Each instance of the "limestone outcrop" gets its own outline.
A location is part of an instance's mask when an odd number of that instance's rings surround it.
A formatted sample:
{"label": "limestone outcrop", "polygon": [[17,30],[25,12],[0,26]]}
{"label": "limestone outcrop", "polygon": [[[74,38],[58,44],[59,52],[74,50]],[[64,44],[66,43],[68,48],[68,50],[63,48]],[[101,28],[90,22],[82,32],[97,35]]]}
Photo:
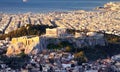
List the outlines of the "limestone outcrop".
{"label": "limestone outcrop", "polygon": [[40,48],[38,47],[40,47],[39,44],[39,37],[30,37],[24,36],[26,37],[13,38],[11,44],[7,49],[6,55],[15,55],[20,54],[23,50],[25,54],[36,54]]}
{"label": "limestone outcrop", "polygon": [[13,55],[17,55],[21,53],[22,53],[23,50],[25,54],[36,54],[39,50],[40,49],[36,48],[34,43],[30,45],[25,46],[23,43],[18,43],[10,45],[7,49],[7,51],[6,55],[10,56]]}

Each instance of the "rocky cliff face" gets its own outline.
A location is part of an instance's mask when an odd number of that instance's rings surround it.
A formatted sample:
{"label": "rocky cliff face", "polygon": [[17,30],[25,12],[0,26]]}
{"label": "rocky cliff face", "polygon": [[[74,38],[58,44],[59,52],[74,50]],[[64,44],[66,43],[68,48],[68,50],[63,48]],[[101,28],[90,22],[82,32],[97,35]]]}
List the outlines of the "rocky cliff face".
{"label": "rocky cliff face", "polygon": [[[8,47],[6,55],[15,55],[20,54],[23,50],[25,54],[31,54],[31,53],[35,54],[38,50],[36,52],[36,49],[40,49],[40,40],[39,42],[40,38],[37,36],[22,36],[24,37],[13,38],[11,42],[11,45]],[[33,51],[33,52],[32,53],[32,51]]]}
{"label": "rocky cliff face", "polygon": [[22,43],[19,42],[15,44],[11,44],[7,49],[7,53],[5,54],[9,56],[13,55],[17,55],[21,53],[23,50],[25,54],[35,54],[39,51],[38,50],[35,45],[34,43],[30,45],[26,45],[26,46]]}

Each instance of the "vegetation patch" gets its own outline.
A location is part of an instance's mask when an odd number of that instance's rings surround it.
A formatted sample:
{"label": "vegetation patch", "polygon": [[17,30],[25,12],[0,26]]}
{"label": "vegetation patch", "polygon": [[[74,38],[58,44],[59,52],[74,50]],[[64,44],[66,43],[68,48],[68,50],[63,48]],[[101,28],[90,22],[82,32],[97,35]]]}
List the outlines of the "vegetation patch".
{"label": "vegetation patch", "polygon": [[114,44],[112,43],[116,44],[120,44],[120,36],[115,35],[111,34],[105,34],[105,37],[108,43],[111,43]]}
{"label": "vegetation patch", "polygon": [[32,35],[38,35],[38,36],[42,35],[46,33],[46,28],[56,28],[54,26],[42,25],[33,25],[27,24],[29,25],[23,26],[21,27],[16,30],[14,30],[8,33],[9,34],[4,34],[0,35],[0,40],[4,40],[5,38],[9,37],[10,39],[14,37],[19,37],[29,35],[27,36]]}

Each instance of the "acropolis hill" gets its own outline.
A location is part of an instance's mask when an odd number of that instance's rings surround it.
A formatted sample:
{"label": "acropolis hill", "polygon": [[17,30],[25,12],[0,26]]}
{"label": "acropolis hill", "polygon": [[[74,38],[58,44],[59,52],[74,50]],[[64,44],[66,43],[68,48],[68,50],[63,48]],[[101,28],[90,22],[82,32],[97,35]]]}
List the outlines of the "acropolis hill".
{"label": "acropolis hill", "polygon": [[85,29],[87,29],[91,31],[103,31],[109,34],[114,34],[120,36],[120,3],[118,2],[119,3],[114,3],[110,2],[110,3],[105,4],[103,8],[101,8],[97,11],[86,11],[80,10],[76,11],[60,12],[55,12],[43,14],[38,13],[36,14],[31,13],[17,14],[7,14],[1,13],[0,16],[0,26],[1,24],[0,29],[1,33],[7,33],[20,27],[25,25],[26,24],[30,24],[37,25],[35,24],[43,25],[56,26],[60,27],[64,27],[72,29],[80,30]]}

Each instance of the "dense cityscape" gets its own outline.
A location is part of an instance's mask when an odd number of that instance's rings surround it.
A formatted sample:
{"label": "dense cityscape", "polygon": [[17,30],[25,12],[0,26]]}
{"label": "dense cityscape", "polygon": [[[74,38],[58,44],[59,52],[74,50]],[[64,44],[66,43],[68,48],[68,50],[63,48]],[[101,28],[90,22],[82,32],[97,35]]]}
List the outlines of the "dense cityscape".
{"label": "dense cityscape", "polygon": [[0,66],[0,72],[120,72],[120,2],[110,2],[101,7],[96,7],[94,11],[89,11],[79,10],[63,12],[38,13],[30,13],[32,12],[24,13],[13,14],[7,13],[0,13]]}

